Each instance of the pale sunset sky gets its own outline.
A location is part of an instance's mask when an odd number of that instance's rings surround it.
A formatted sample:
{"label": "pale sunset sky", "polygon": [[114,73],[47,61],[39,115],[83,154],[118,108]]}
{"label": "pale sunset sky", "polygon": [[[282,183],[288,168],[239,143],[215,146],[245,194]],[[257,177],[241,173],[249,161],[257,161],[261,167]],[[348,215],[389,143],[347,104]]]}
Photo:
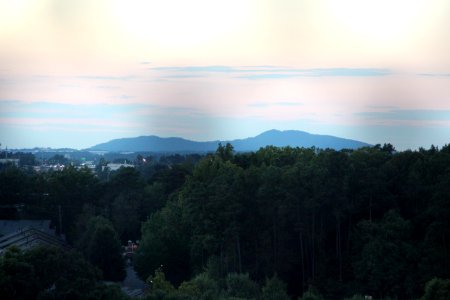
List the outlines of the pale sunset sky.
{"label": "pale sunset sky", "polygon": [[253,0],[160,0],[0,0],[0,141],[2,148],[57,147],[86,148],[111,139],[144,135],[177,136],[200,141],[250,137],[270,129],[291,129],[355,139],[374,144],[391,142],[398,150],[428,148],[431,144],[442,146],[450,142],[450,0]]}

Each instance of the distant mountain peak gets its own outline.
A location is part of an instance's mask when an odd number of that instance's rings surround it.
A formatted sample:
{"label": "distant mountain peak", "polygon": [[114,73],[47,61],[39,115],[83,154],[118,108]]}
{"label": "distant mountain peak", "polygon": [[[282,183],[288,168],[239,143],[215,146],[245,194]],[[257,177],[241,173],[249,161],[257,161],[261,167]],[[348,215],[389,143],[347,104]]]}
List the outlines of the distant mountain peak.
{"label": "distant mountain peak", "polygon": [[283,131],[276,129],[272,129],[268,130],[264,132],[263,132],[259,135],[270,133],[278,133],[283,132]]}
{"label": "distant mountain peak", "polygon": [[310,134],[304,131],[296,130],[284,130],[273,129],[265,131],[255,137],[263,135],[278,134],[287,134],[291,133],[306,134]]}
{"label": "distant mountain peak", "polygon": [[253,137],[228,141],[213,141],[201,142],[188,140],[180,137],[161,137],[153,135],[147,136],[141,136],[133,138],[127,138],[117,139],[94,146],[86,150],[97,151],[121,152],[125,151],[130,152],[195,152],[202,153],[215,151],[219,143],[231,143],[236,151],[257,151],[259,148],[271,145],[281,147],[287,146],[296,147],[301,147],[332,148],[338,150],[345,148],[353,149],[370,145],[363,142],[326,135],[318,135],[296,130],[283,130],[271,129]]}

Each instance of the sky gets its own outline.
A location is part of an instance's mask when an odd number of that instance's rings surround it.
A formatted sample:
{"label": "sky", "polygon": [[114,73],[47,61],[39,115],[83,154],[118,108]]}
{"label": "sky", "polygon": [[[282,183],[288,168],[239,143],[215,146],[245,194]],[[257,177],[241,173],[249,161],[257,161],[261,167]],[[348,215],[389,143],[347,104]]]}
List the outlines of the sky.
{"label": "sky", "polygon": [[373,144],[391,143],[399,150],[425,148],[435,145],[440,146],[450,143],[450,0],[208,0],[0,0],[0,142],[2,148],[61,147],[83,149],[112,139],[145,135],[176,136],[199,141],[244,138],[272,129],[286,130],[291,129],[355,139]]}

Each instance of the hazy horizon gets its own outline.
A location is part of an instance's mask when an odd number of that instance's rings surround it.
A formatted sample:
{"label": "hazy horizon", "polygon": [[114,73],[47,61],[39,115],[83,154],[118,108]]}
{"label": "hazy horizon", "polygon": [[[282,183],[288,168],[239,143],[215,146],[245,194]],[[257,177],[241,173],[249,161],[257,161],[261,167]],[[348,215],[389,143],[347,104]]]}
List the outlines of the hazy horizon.
{"label": "hazy horizon", "polygon": [[372,144],[391,143],[399,150],[450,144],[450,2],[444,0],[424,1],[353,0],[283,1],[208,1],[80,0],[0,1],[0,142],[3,148],[23,148],[42,147],[82,149],[114,139],[147,135],[172,136],[199,141],[240,139],[255,136],[269,129],[296,130],[357,140]]}
{"label": "hazy horizon", "polygon": [[[260,133],[253,136],[249,136],[241,138],[235,138],[224,140],[217,139],[207,140],[198,140],[185,138],[181,136],[167,136],[149,135],[145,135],[129,137],[124,137],[105,141],[95,144],[89,146],[84,148],[60,147],[56,147],[38,146],[22,148],[8,148],[8,150],[12,150],[35,149],[33,148],[43,149],[47,148],[54,149],[63,149],[65,148],[74,150],[78,150],[80,151],[92,148],[98,145],[108,143],[114,141],[126,139],[132,139],[144,137],[156,137],[164,139],[171,139],[173,138],[178,139],[178,138],[193,142],[229,142],[243,140],[251,139],[272,131],[277,131],[281,133],[287,131],[304,132],[300,130],[285,130],[271,129]],[[339,138],[341,137],[332,136],[324,134],[317,134],[306,132],[307,133],[313,135],[328,137],[334,137]],[[358,142],[365,143],[364,141],[359,141],[348,139],[350,141],[354,141]],[[0,147],[0,151],[5,150],[5,147]],[[299,141],[291,141],[295,143]]]}

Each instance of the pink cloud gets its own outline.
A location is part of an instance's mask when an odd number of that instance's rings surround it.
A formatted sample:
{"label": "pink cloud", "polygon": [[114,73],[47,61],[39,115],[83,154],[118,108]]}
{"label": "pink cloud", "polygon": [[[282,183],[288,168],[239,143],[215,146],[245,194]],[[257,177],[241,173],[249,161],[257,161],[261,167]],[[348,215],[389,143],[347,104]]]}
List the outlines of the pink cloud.
{"label": "pink cloud", "polygon": [[94,119],[84,118],[51,118],[47,119],[39,118],[20,118],[9,117],[5,118],[0,118],[0,124],[9,125],[33,126],[64,125],[81,125],[86,126],[105,127],[132,128],[138,128],[141,124],[127,121],[107,120]]}

